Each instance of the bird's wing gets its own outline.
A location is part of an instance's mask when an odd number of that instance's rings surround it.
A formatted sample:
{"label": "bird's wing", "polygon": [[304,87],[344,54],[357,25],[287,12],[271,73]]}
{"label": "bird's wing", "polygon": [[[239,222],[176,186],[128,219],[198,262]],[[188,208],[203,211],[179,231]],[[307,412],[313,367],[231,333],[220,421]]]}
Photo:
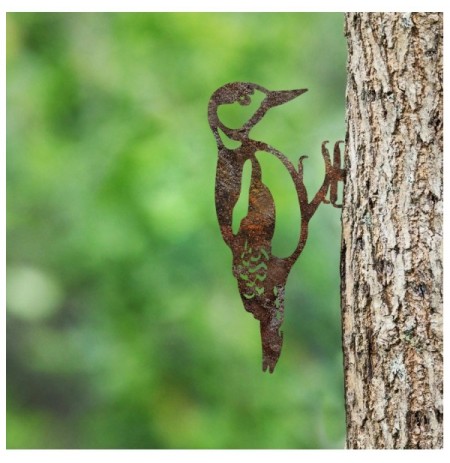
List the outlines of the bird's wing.
{"label": "bird's wing", "polygon": [[242,219],[238,234],[243,234],[249,237],[250,241],[257,241],[262,245],[270,247],[270,243],[273,237],[275,228],[275,206],[273,197],[270,191],[262,181],[261,174],[261,168],[259,163],[254,155],[252,158],[252,174],[249,195],[249,204],[247,216]]}

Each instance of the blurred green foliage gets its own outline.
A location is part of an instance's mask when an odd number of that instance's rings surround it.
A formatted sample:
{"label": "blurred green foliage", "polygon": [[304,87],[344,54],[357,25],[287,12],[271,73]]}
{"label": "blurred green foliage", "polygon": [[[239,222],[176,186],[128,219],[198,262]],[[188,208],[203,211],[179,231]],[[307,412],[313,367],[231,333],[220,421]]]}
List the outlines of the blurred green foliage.
{"label": "blurred green foliage", "polygon": [[[342,448],[344,432],[343,379],[340,340],[339,280],[338,262],[340,237],[339,210],[323,205],[311,222],[310,240],[288,280],[283,352],[274,375],[262,374],[259,324],[243,309],[231,270],[231,254],[220,236],[214,208],[215,143],[207,122],[206,109],[211,92],[228,81],[254,81],[270,89],[310,88],[307,94],[271,112],[252,134],[278,148],[295,161],[302,153],[311,155],[304,166],[310,196],[320,184],[324,169],[319,147],[324,138],[334,142],[344,136],[345,50],[342,14],[264,13],[234,14],[33,14],[7,14],[7,447],[13,448]],[[275,250],[288,254],[298,235],[298,208],[285,172],[270,159],[263,160],[264,178],[275,192],[280,215]]]}

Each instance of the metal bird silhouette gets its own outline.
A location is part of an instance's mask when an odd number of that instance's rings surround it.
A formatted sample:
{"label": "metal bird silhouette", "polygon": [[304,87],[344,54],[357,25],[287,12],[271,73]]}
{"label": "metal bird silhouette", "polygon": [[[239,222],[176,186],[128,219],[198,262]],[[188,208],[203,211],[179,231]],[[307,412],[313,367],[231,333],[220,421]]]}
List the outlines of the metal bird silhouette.
{"label": "metal bird silhouette", "polygon": [[[325,164],[325,176],[321,186],[310,202],[303,180],[303,161],[306,156],[300,156],[297,170],[284,154],[265,143],[250,138],[250,131],[264,116],[269,109],[283,104],[305,93],[307,89],[280,91],[270,91],[255,83],[235,82],[224,85],[214,92],[209,102],[208,111],[208,120],[218,146],[218,160],[216,174],[215,203],[218,220],[224,241],[231,249],[233,256],[233,273],[236,279],[245,310],[251,313],[260,323],[263,359],[262,364],[263,371],[273,372],[280,355],[283,341],[283,334],[280,330],[283,321],[285,288],[289,272],[304,248],[307,239],[309,221],[321,202],[330,203],[336,207],[342,207],[337,204],[337,182],[344,179],[344,170],[340,168],[340,140],[334,145],[333,165],[326,147],[327,142],[322,143],[322,154]],[[267,152],[279,159],[288,171],[295,186],[301,214],[300,233],[298,243],[294,251],[289,257],[280,258],[272,254],[272,242],[275,226],[275,204],[271,193],[262,180],[260,164],[256,156],[257,151]],[[219,120],[218,109],[220,105],[238,103],[242,105],[250,105],[252,96],[257,92],[263,92],[264,98],[256,111],[242,127],[235,129],[228,128]],[[249,192],[248,214],[242,220],[236,235],[232,229],[233,211],[241,192],[243,166],[248,159],[251,163],[252,169]],[[238,148],[230,149],[226,147],[219,132],[219,128],[227,138],[241,143]],[[325,198],[330,190],[330,200]]]}

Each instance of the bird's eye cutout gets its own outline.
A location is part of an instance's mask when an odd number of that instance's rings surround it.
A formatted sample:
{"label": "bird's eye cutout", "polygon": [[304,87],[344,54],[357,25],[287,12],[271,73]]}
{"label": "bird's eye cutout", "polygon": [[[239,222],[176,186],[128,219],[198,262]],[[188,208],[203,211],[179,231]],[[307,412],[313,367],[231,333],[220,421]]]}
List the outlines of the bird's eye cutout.
{"label": "bird's eye cutout", "polygon": [[238,100],[240,104],[246,106],[250,105],[251,101],[251,99],[249,95],[242,95]]}
{"label": "bird's eye cutout", "polygon": [[225,127],[232,129],[237,129],[242,127],[253,115],[257,111],[265,97],[265,94],[261,92],[251,92],[254,93],[251,97],[249,92],[248,94],[241,91],[238,95],[234,95],[233,99],[233,103],[221,104],[218,108],[217,112],[220,120]]}

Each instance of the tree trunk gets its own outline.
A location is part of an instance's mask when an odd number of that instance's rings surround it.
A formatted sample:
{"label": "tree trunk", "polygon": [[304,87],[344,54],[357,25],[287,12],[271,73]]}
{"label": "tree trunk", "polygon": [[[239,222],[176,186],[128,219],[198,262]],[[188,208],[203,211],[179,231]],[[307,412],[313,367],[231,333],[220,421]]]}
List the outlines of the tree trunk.
{"label": "tree trunk", "polygon": [[346,18],[346,34],[348,42],[347,127],[345,165],[347,169],[342,220],[343,229],[341,265],[342,279],[342,312],[348,448],[440,448],[443,444],[442,261],[442,192],[443,118],[442,62],[443,16],[437,13],[347,13]]}

